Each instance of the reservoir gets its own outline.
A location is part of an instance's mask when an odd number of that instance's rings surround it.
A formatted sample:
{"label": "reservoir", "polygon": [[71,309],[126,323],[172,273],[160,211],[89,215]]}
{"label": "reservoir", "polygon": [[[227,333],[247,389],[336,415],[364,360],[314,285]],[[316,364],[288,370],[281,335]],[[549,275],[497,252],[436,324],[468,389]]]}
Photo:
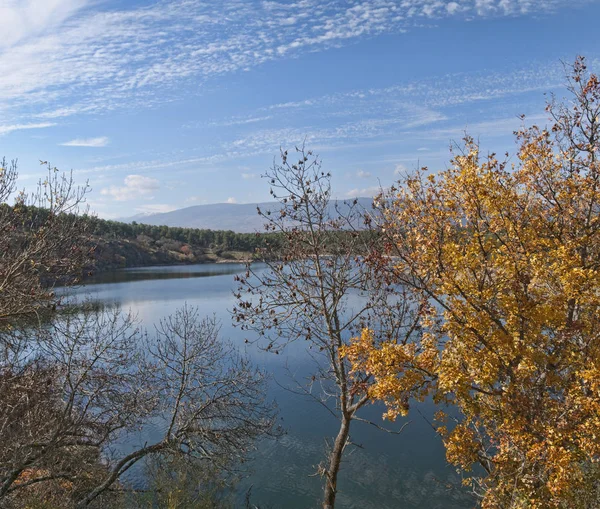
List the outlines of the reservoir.
{"label": "reservoir", "polygon": [[[201,315],[215,315],[222,324],[221,337],[235,344],[259,366],[270,374],[269,395],[278,405],[280,422],[286,433],[279,439],[261,441],[247,465],[250,474],[237,485],[239,506],[243,506],[244,494],[252,486],[252,502],[263,507],[294,509],[320,508],[322,481],[316,473],[318,464],[324,460],[327,438],[331,441],[337,432],[338,422],[327,410],[313,400],[286,390],[294,385],[290,372],[299,378],[310,375],[314,363],[306,351],[306,342],[292,343],[277,355],[262,351],[255,345],[244,343],[249,333],[233,327],[230,312],[236,302],[232,293],[235,288],[234,275],[244,272],[244,266],[236,264],[203,264],[188,266],[153,267],[122,270],[101,274],[72,291],[80,298],[87,297],[111,305],[118,305],[136,316],[141,326],[152,334],[155,323],[185,304],[199,308]],[[380,420],[385,408],[379,405],[369,405],[363,409],[362,417],[397,431],[406,421],[411,421],[400,434],[385,433],[366,423],[353,422],[350,439],[356,446],[348,446],[342,463],[336,508],[383,508],[463,509],[474,507],[476,503],[460,485],[461,480],[455,469],[445,461],[443,444],[428,422],[434,411],[431,404],[412,405],[410,415],[392,424]],[[141,484],[141,478],[132,480]]]}

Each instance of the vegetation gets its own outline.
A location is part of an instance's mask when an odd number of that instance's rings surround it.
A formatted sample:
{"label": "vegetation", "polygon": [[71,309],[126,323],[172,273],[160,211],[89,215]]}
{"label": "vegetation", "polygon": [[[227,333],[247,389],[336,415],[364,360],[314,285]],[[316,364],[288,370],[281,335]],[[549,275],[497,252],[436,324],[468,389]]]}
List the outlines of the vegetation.
{"label": "vegetation", "polygon": [[[230,231],[219,231],[128,223],[106,220],[80,211],[77,214],[70,210],[52,210],[48,208],[22,202],[12,207],[4,204],[0,212],[7,218],[11,218],[10,228],[23,232],[24,238],[27,238],[26,232],[39,231],[42,225],[46,228],[50,223],[49,218],[54,217],[53,221],[69,222],[86,232],[83,244],[72,244],[75,250],[85,245],[88,263],[82,265],[86,268],[80,276],[84,276],[89,272],[99,272],[126,267],[202,263],[210,262],[243,261],[250,259],[256,251],[262,249],[268,238],[272,245],[277,242],[276,236],[263,233],[237,233]],[[54,230],[45,230],[45,239],[55,239],[56,225]],[[4,201],[13,190],[0,197]],[[64,267],[63,276],[69,273],[68,267]],[[76,239],[80,236],[73,232],[71,239]],[[75,253],[70,253],[70,259],[74,259]],[[16,172],[16,166],[9,170]]]}
{"label": "vegetation", "polygon": [[[271,184],[271,195],[279,201],[281,207],[278,212],[259,212],[265,218],[267,231],[278,234],[278,244],[274,246],[268,243],[262,253],[268,269],[255,270],[249,263],[245,276],[238,278],[237,306],[233,311],[235,321],[245,330],[254,331],[261,347],[276,354],[291,341],[305,340],[315,362],[315,371],[305,380],[295,380],[295,391],[315,399],[340,421],[340,428],[326,452],[325,460],[317,469],[324,483],[323,508],[334,508],[338,487],[338,477],[344,452],[352,445],[350,434],[352,421],[363,420],[360,410],[370,401],[369,387],[371,376],[349,378],[349,362],[339,354],[353,334],[367,326],[379,331],[381,340],[394,337],[409,343],[417,314],[410,298],[403,292],[373,277],[370,267],[362,262],[364,256],[378,247],[375,241],[379,236],[368,228],[369,220],[354,202],[337,206],[335,212],[330,209],[330,175],[321,171],[320,161],[311,153],[297,148],[298,162],[289,163],[287,151],[281,153],[281,163],[273,166],[266,176]],[[352,295],[365,297],[356,305],[351,307],[349,299]]]}
{"label": "vegetation", "polygon": [[[121,476],[141,461],[164,457],[222,471],[235,467],[252,447],[255,439],[273,432],[274,409],[265,399],[265,376],[230,345],[219,340],[219,324],[213,319],[201,319],[195,309],[185,307],[159,323],[155,335],[144,334],[129,315],[97,306],[82,306],[74,313],[53,313],[59,302],[51,284],[75,282],[89,260],[89,252],[79,247],[90,244],[89,219],[75,213],[87,190],[74,187],[70,179],[62,177],[49,166],[49,177],[33,196],[18,195],[14,207],[4,207],[0,215],[3,249],[0,259],[0,386],[0,506],[10,508],[41,507],[63,508],[112,506],[119,505],[127,487]],[[165,423],[159,436],[126,450],[114,445],[158,422]],[[14,190],[17,176],[15,164],[0,168],[0,190],[6,200]]]}
{"label": "vegetation", "polygon": [[389,239],[385,257],[378,258],[380,274],[409,288],[432,305],[421,313],[421,350],[393,341],[376,344],[367,331],[344,352],[352,360],[356,376],[372,375],[376,380],[369,394],[386,402],[390,419],[407,411],[406,400],[415,379],[431,385],[436,401],[452,404],[460,413],[455,421],[440,411],[437,429],[444,440],[448,460],[469,475],[465,480],[481,498],[483,508],[597,508],[600,492],[600,320],[600,161],[600,81],[587,71],[583,58],[576,61],[568,81],[573,102],[564,104],[552,100],[546,108],[553,122],[548,129],[535,126],[517,132],[519,142],[518,161],[511,166],[492,155],[483,158],[475,141],[467,137],[464,149],[452,159],[452,168],[435,176],[420,170],[391,191],[382,222]]}
{"label": "vegetation", "polygon": [[169,240],[186,244],[200,248],[227,251],[241,251],[250,253],[264,246],[264,236],[253,233],[238,233],[231,231],[219,231],[204,229],[158,226],[142,224],[136,222],[126,223],[106,220],[91,216],[87,216],[86,220],[89,225],[90,232],[95,236],[106,239],[137,239],[141,236],[141,241],[154,241]]}
{"label": "vegetation", "polygon": [[[143,236],[142,240],[163,241],[168,240],[208,249],[229,250],[250,252],[264,245],[263,237],[254,233],[239,233],[228,231],[149,225],[135,222],[127,223],[103,219],[96,216],[84,213],[77,218],[80,224],[85,225],[87,232],[94,237],[109,240],[127,239],[131,240]],[[30,223],[30,228],[40,226],[46,222],[50,216],[60,214],[66,219],[75,220],[77,215],[67,208],[60,211],[19,202],[19,211],[22,216],[27,218]],[[16,166],[13,162],[9,170],[16,172]]]}
{"label": "vegetation", "polygon": [[[0,204],[0,244],[0,325],[16,317],[34,314],[53,305],[52,284],[58,282],[65,284],[74,283],[81,275],[81,267],[91,260],[91,250],[85,248],[89,236],[87,225],[74,213],[86,194],[87,187],[75,188],[71,179],[61,177],[55,168],[47,165],[47,177],[33,194],[16,193],[17,173],[16,163],[9,164],[3,159],[0,163]],[[12,207],[5,204],[13,195],[17,195]]]}
{"label": "vegetation", "polygon": [[[10,508],[75,508],[126,505],[134,507],[229,507],[233,503],[221,493],[258,438],[275,434],[274,409],[265,398],[265,374],[219,337],[219,323],[186,306],[160,322],[152,336],[140,330],[131,316],[99,306],[84,306],[59,314],[53,284],[71,285],[95,262],[101,268],[167,261],[190,262],[248,252],[265,263],[258,269],[250,261],[235,293],[234,321],[264,350],[277,354],[291,342],[303,340],[316,367],[306,379],[294,379],[293,391],[316,400],[340,421],[317,472],[323,478],[323,509],[334,508],[344,459],[353,443],[350,435],[368,403],[382,400],[389,420],[408,413],[411,402],[431,397],[440,408],[434,424],[445,446],[448,461],[459,469],[484,509],[594,509],[600,502],[600,142],[600,81],[579,57],[568,78],[571,103],[552,101],[546,106],[552,125],[524,127],[516,134],[519,146],[516,162],[482,155],[478,144],[468,135],[453,157],[450,168],[436,175],[422,168],[379,197],[376,211],[361,210],[355,202],[331,206],[330,175],[322,171],[319,159],[304,148],[296,149],[297,162],[290,162],[288,152],[266,174],[279,211],[258,211],[267,223],[261,236],[103,221],[78,210],[87,193],[48,165],[48,177],[33,195],[17,194],[13,206],[5,203],[16,192],[16,164],[0,164],[0,340],[0,506]],[[132,494],[122,477],[130,468],[144,464],[149,478],[149,492]],[[125,451],[113,445],[160,422],[161,435]]]}

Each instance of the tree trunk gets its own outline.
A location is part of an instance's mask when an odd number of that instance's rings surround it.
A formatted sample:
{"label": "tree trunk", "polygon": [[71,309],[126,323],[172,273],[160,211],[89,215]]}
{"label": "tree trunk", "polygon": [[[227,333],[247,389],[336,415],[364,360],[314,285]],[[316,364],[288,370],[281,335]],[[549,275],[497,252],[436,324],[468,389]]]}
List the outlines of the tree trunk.
{"label": "tree trunk", "polygon": [[348,438],[351,418],[343,413],[339,431],[334,443],[334,446],[330,454],[329,461],[329,467],[325,475],[326,479],[324,492],[323,509],[333,509],[335,504],[335,500],[337,492],[337,479],[340,467],[342,457]]}

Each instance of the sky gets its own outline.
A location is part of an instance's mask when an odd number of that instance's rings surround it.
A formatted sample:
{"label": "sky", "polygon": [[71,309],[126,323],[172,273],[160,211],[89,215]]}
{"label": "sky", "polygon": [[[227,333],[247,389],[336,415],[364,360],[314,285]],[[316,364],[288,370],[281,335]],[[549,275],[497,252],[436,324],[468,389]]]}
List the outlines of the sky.
{"label": "sky", "polygon": [[600,0],[301,0],[291,1],[225,0],[0,0],[0,156],[18,160],[21,188],[30,188],[45,174],[40,159],[72,174],[77,185],[89,182],[88,204],[100,217],[117,218],[211,203],[255,203],[269,200],[268,183],[259,177],[276,161],[280,150],[302,144],[318,153],[331,177],[334,197],[372,196],[382,186],[388,186],[401,175],[423,165],[437,172],[449,165],[451,143],[459,142],[465,131],[479,140],[483,151],[515,153],[513,131],[521,125],[520,115],[541,126],[548,121],[543,106],[551,93],[564,98],[564,68],[579,54],[586,56],[590,70],[600,72],[600,40],[597,36]]}

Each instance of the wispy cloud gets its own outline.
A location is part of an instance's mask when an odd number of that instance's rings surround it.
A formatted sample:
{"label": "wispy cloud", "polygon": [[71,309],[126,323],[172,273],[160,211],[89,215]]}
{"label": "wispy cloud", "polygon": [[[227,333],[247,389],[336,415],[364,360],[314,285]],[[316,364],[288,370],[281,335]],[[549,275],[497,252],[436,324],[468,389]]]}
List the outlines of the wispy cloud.
{"label": "wispy cloud", "polygon": [[124,186],[111,186],[100,191],[102,195],[113,197],[112,198],[117,201],[126,201],[142,197],[149,197],[155,190],[159,189],[159,181],[156,179],[140,175],[128,175],[124,180]]}
{"label": "wispy cloud", "polygon": [[66,142],[60,144],[61,146],[74,147],[88,147],[97,148],[104,147],[108,145],[109,141],[108,137],[98,137],[94,138],[87,138],[85,139],[79,138]]}
{"label": "wispy cloud", "polygon": [[292,146],[300,144],[304,141],[313,147],[317,144],[327,143],[328,145],[343,144],[351,140],[371,140],[379,137],[401,132],[407,128],[414,128],[427,125],[446,120],[446,116],[440,112],[429,109],[408,104],[402,104],[389,111],[383,116],[375,116],[380,112],[373,112],[373,117],[342,121],[335,119],[336,113],[332,109],[331,116],[335,121],[331,127],[321,127],[308,124],[304,127],[291,127],[262,129],[254,131],[227,144],[226,148],[230,154],[244,151],[272,153],[282,146]]}
{"label": "wispy cloud", "polygon": [[351,190],[346,193],[346,198],[370,197],[374,197],[380,193],[382,189],[380,186],[372,186],[364,188],[356,188]]}
{"label": "wispy cloud", "polygon": [[394,118],[400,114],[404,117],[412,115],[411,126],[439,120],[440,109],[460,106],[465,104],[497,100],[527,93],[545,91],[562,86],[564,82],[564,68],[558,60],[541,62],[528,62],[525,66],[518,68],[438,75],[431,78],[417,81],[405,81],[388,87],[359,89],[347,92],[324,95],[307,99],[274,104],[263,108],[263,110],[282,109],[307,113],[311,111],[319,112],[342,109],[348,114],[363,117],[368,114]]}
{"label": "wispy cloud", "polygon": [[254,124],[267,121],[273,119],[273,115],[265,115],[267,116],[262,116],[240,117],[226,120],[209,122],[207,123],[195,123],[191,125],[187,125],[184,127],[225,127],[242,126],[250,124]]}
{"label": "wispy cloud", "polygon": [[7,134],[14,131],[32,129],[38,129],[50,127],[56,125],[53,123],[43,122],[45,123],[38,123],[18,124],[4,125],[0,125],[0,136]]}
{"label": "wispy cloud", "polygon": [[396,164],[394,171],[394,175],[396,176],[400,176],[405,175],[408,173],[408,170],[404,164],[398,163],[400,164]]}
{"label": "wispy cloud", "polygon": [[0,17],[2,21],[3,35],[0,39],[0,48],[9,48],[18,44],[23,40],[39,35],[47,30],[56,28],[86,5],[86,0],[6,0],[0,7]]}
{"label": "wispy cloud", "polygon": [[536,123],[543,125],[549,122],[549,114],[538,114],[529,116],[522,120],[516,114],[511,117],[504,117],[486,121],[475,122],[471,124],[455,125],[442,128],[437,128],[429,129],[419,135],[421,136],[426,135],[428,139],[435,139],[460,140],[466,134],[473,136],[484,136],[488,137],[509,135],[524,125],[530,125]]}
{"label": "wispy cloud", "polygon": [[[199,0],[158,1],[154,4],[120,10],[102,10],[102,4],[91,0],[25,0],[5,2],[0,10],[5,29],[0,47],[0,67],[4,70],[0,86],[0,105],[6,110],[36,106],[35,115],[41,118],[59,118],[79,113],[90,113],[121,108],[159,104],[174,98],[177,84],[193,78],[198,83],[219,75],[250,69],[270,61],[347,44],[362,38],[417,29],[425,19],[462,18],[527,15],[533,12],[547,12],[588,0],[459,0],[450,2],[439,0],[358,0],[351,2],[332,0],[303,0],[292,3],[245,0],[210,2]],[[260,122],[265,116],[227,120],[230,124]]]}
{"label": "wispy cloud", "polygon": [[146,214],[153,214],[164,213],[172,211],[177,209],[179,207],[168,204],[145,204],[135,208],[135,212]]}

